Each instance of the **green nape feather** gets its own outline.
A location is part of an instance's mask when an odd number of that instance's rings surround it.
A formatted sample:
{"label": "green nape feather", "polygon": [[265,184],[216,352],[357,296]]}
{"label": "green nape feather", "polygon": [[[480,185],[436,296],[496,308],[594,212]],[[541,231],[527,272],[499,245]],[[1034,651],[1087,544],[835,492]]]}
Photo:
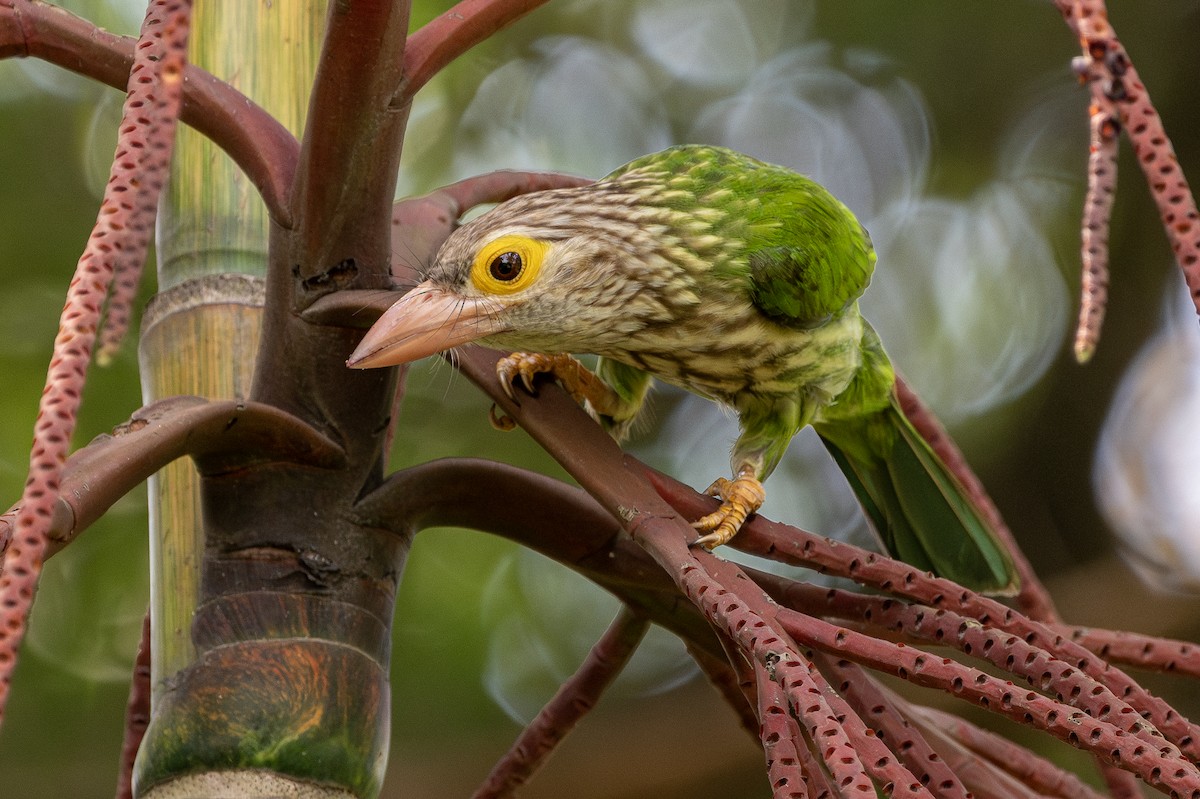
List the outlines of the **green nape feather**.
{"label": "green nape feather", "polygon": [[876,262],[869,236],[850,210],[819,183],[789,170],[722,147],[683,145],[645,156],[621,167],[600,181],[650,187],[645,199],[670,208],[688,218],[705,220],[704,230],[735,246],[707,264],[713,278],[747,282],[750,302],[766,317],[783,326],[806,329],[822,324],[854,304],[869,282]]}
{"label": "green nape feather", "polygon": [[939,575],[952,575],[955,581],[976,591],[1005,594],[1015,592],[1017,585],[1014,568],[1006,549],[962,487],[903,414],[893,395],[892,403],[869,415],[814,426],[847,478],[887,550],[902,561]]}

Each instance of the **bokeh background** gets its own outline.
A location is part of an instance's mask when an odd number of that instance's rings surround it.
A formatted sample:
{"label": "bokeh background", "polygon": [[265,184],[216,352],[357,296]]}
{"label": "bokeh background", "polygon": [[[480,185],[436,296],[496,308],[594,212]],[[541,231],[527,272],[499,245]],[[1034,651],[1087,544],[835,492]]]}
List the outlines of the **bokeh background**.
{"label": "bokeh background", "polygon": [[[1069,354],[1078,284],[1078,235],[1086,153],[1086,96],[1068,67],[1077,45],[1048,0],[894,2],[887,0],[556,0],[464,58],[422,91],[413,110],[398,196],[500,167],[553,168],[597,177],[631,158],[680,141],[717,142],[811,174],[836,192],[867,224],[879,252],[879,269],[863,304],[900,369],[951,427],[1070,621],[1200,641],[1200,489],[1194,478],[1200,466],[1200,333],[1141,176],[1125,146],[1112,235],[1112,296],[1102,342],[1094,361],[1081,368]],[[487,535],[440,529],[419,536],[400,591],[394,652],[392,753],[385,797],[467,796],[518,730],[576,664],[616,610],[610,598],[565,570]],[[43,63],[0,62],[0,494],[16,499],[23,481],[33,419],[67,282],[91,226],[112,151],[120,95]],[[113,790],[130,666],[148,596],[145,492],[136,492],[47,567],[0,742],[0,797],[108,797]],[[761,756],[667,634],[654,634],[622,680],[522,795],[529,797],[766,797]],[[1196,107],[1198,0],[1111,1],[1109,12],[1167,124],[1186,174],[1200,175],[1200,114]],[[561,474],[521,433],[498,434],[486,422],[487,402],[443,363],[413,368],[394,453],[397,466],[449,455],[482,455]],[[632,446],[638,455],[700,488],[724,471],[735,420],[697,399],[663,389]],[[766,514],[828,534],[868,541],[852,497],[815,440],[801,435],[772,481]],[[135,351],[130,345],[112,367],[92,371],[76,442],[109,430],[140,405]],[[67,7],[112,30],[134,32],[142,9],[129,0],[73,0]],[[1200,714],[1197,686],[1150,676],[1145,681],[1187,713]],[[1063,763],[1089,768],[1072,750],[998,724]],[[450,5],[417,0],[418,23]]]}

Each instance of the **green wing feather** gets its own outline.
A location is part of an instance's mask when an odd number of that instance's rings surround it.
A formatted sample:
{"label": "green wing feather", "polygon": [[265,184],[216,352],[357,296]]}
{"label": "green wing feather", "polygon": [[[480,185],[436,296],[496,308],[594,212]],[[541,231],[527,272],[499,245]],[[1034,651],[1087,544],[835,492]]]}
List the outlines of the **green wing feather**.
{"label": "green wing feather", "polygon": [[651,375],[642,369],[607,358],[597,359],[595,374],[614,391],[619,400],[619,410],[615,415],[600,417],[599,422],[619,443],[625,438],[636,421],[643,405],[652,381]]}
{"label": "green wing feather", "polygon": [[819,185],[797,175],[790,175],[789,185],[763,198],[763,209],[769,217],[778,220],[778,226],[767,235],[748,239],[749,267],[752,284],[752,302],[767,316],[784,325],[812,328],[841,313],[859,298],[869,283],[875,263],[875,255],[868,235],[849,210]]}
{"label": "green wing feather", "polygon": [[1015,570],[1006,549],[980,511],[894,402],[865,417],[816,426],[820,436],[845,474],[889,553],[904,561],[978,591],[1003,594],[1013,593],[1018,585]]}

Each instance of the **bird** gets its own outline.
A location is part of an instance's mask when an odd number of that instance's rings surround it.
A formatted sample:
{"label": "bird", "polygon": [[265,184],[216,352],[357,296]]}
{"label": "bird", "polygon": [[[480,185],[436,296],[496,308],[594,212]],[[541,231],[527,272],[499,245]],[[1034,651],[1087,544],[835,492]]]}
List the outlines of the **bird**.
{"label": "bird", "polygon": [[[712,400],[736,412],[740,433],[731,447],[731,477],[718,477],[706,491],[722,503],[692,525],[702,533],[694,543],[710,550],[729,541],[765,500],[764,484],[797,433],[811,424],[841,468],[883,546],[891,556],[977,591],[995,594],[1015,593],[1017,580],[1011,556],[986,514],[907,419],[897,399],[895,371],[876,333],[860,312],[859,300],[871,279],[877,260],[869,235],[850,210],[819,183],[792,170],[722,147],[690,144],[639,157],[589,185],[530,193],[507,200],[453,230],[416,286],[405,293],[372,325],[346,363],[353,368],[389,367],[475,342],[515,351],[497,363],[497,378],[511,398],[518,380],[532,393],[537,374],[550,374],[618,440],[630,431],[655,378]],[[573,356],[580,353],[599,356],[593,372]]]}

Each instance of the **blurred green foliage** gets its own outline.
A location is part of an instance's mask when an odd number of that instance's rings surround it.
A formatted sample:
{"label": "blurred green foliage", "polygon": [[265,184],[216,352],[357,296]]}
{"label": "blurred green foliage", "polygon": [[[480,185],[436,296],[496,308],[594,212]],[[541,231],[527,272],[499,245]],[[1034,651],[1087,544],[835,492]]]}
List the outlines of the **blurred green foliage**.
{"label": "blurred green foliage", "polygon": [[[1085,369],[1074,365],[1065,346],[1034,391],[956,426],[954,430],[1039,569],[1062,592],[1058,598],[1079,623],[1137,626],[1144,618],[1169,618],[1172,601],[1140,590],[1115,568],[1104,572],[1125,588],[1100,597],[1070,581],[1073,570],[1103,561],[1112,551],[1092,499],[1089,478],[1095,434],[1123,368],[1157,324],[1162,286],[1173,267],[1157,219],[1126,147],[1112,237],[1113,299],[1098,355]],[[0,742],[0,796],[26,799],[111,796],[122,729],[127,669],[146,599],[144,495],[138,494],[119,507],[49,565]],[[23,484],[29,438],[63,295],[98,205],[95,182],[86,179],[88,161],[112,146],[112,132],[88,134],[96,104],[118,95],[47,67],[0,63],[0,401],[0,493],[14,500]],[[937,193],[961,199],[995,176],[1010,125],[1053,88],[1069,87],[1069,63],[1077,45],[1049,3],[1032,0],[928,0],[922,3],[823,0],[814,4],[808,39],[830,42],[840,52],[873,52],[923,94],[933,132],[928,184]],[[386,796],[464,796],[517,731],[485,689],[491,626],[516,599],[494,576],[523,562],[507,542],[461,531],[435,531],[419,536],[399,597],[393,671],[393,752]],[[704,685],[695,682],[655,697],[633,692],[601,706],[524,796],[665,797],[767,796],[758,755]],[[1188,174],[1200,175],[1200,139],[1193,41],[1200,10],[1197,0],[1165,0],[1151,5],[1113,0],[1110,15],[1152,93]],[[486,402],[446,366],[414,368],[395,451],[398,465],[451,455],[481,455],[561,474],[523,435],[495,433],[485,422]],[[587,35],[629,52],[636,47],[613,21],[635,6],[626,0],[558,0],[466,57],[432,88],[446,97],[429,125],[451,128],[488,73],[515,58],[528,57],[537,38],[549,34]],[[92,370],[76,440],[79,445],[123,420],[140,404],[133,342],[110,368]],[[410,142],[412,190],[425,190],[420,177],[444,169],[452,138]],[[1049,235],[1074,299],[1077,229],[1073,210]],[[1079,206],[1086,152],[1081,145],[1059,159],[1075,182],[1068,210]],[[112,26],[131,17],[127,9],[114,16],[101,0],[78,0],[75,10]],[[1070,104],[1084,130],[1085,91],[1050,93]],[[1154,631],[1194,639],[1200,630],[1165,620]],[[418,1],[413,19],[423,22],[449,4]],[[1155,681],[1152,687],[1174,701],[1186,701],[1179,686]],[[666,739],[681,728],[695,730],[693,746],[682,747]]]}

